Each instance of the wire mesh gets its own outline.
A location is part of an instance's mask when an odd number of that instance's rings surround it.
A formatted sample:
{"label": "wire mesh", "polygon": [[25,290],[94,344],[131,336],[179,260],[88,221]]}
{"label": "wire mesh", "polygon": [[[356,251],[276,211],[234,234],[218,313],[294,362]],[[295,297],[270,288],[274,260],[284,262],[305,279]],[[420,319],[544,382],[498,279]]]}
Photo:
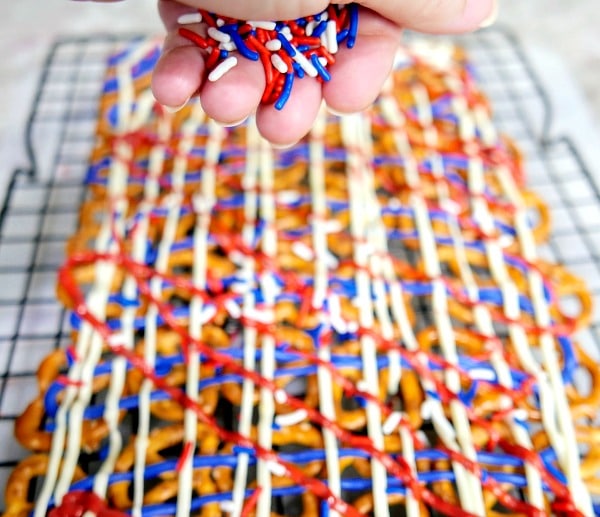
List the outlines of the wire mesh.
{"label": "wire mesh", "polygon": [[[54,291],[56,270],[63,261],[65,243],[77,224],[78,208],[85,195],[83,182],[94,137],[98,102],[107,59],[117,45],[131,37],[94,36],[89,38],[60,40],[50,50],[32,109],[26,139],[32,169],[15,171],[0,212],[0,441],[8,446],[0,448],[0,488],[2,492],[12,468],[26,453],[13,438],[14,420],[36,394],[35,368],[51,350],[69,344],[69,326],[65,313],[55,300]],[[598,308],[600,303],[600,191],[569,138],[548,141],[545,136],[552,114],[542,87],[517,42],[508,32],[495,29],[460,38],[459,43],[466,48],[479,80],[492,102],[498,127],[516,140],[526,156],[527,183],[553,208],[553,230],[551,240],[539,250],[544,258],[564,263],[585,279]],[[590,328],[581,332],[579,338],[586,350],[600,361],[600,313],[597,308]]]}

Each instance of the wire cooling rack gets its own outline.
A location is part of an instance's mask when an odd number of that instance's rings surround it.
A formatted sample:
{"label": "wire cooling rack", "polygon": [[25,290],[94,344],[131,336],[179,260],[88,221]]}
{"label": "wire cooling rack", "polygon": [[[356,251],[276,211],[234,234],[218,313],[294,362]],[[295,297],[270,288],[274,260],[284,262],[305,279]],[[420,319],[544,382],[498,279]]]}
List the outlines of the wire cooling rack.
{"label": "wire cooling rack", "polygon": [[[14,171],[0,214],[0,445],[0,489],[2,493],[11,469],[26,453],[13,438],[14,420],[36,394],[35,368],[51,350],[69,344],[69,328],[65,313],[56,302],[54,292],[56,270],[64,260],[64,244],[77,225],[78,208],[85,195],[83,181],[94,136],[98,102],[108,56],[120,42],[132,38],[97,36],[84,39],[65,39],[57,42],[48,55],[30,117],[25,140],[32,168]],[[498,127],[517,141],[527,157],[527,182],[553,209],[553,231],[551,241],[539,250],[544,258],[564,263],[585,279],[593,294],[597,308],[600,304],[600,190],[568,137],[548,141],[546,134],[552,116],[547,97],[515,38],[503,30],[491,29],[458,40],[467,50],[479,80],[494,105]],[[589,353],[600,361],[600,311],[596,309],[591,328],[580,333],[579,340]]]}

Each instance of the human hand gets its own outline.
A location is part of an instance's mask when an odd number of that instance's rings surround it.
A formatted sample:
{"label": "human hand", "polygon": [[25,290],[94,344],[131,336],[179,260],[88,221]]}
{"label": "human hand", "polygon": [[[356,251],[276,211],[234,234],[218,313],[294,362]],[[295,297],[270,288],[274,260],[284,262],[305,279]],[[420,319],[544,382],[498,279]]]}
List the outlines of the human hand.
{"label": "human hand", "polygon": [[[330,109],[339,112],[352,112],[362,110],[374,101],[392,66],[403,28],[432,33],[456,33],[475,29],[495,14],[496,0],[361,0],[359,31],[354,49],[341,48],[331,70],[332,80],[323,84],[309,77],[295,82],[290,99],[281,110],[260,103],[265,87],[265,76],[261,63],[240,58],[237,66],[215,82],[205,81],[205,52],[178,33],[180,16],[200,8],[226,16],[246,20],[279,20],[294,19],[323,11],[330,3],[326,0],[158,0],[159,11],[168,33],[161,58],[155,69],[152,85],[157,100],[165,106],[176,108],[182,106],[194,95],[199,95],[203,108],[209,116],[226,125],[234,125],[255,112],[259,130],[265,138],[278,145],[289,145],[303,137],[310,129],[323,99]],[[186,27],[194,30],[200,27],[191,25]]]}

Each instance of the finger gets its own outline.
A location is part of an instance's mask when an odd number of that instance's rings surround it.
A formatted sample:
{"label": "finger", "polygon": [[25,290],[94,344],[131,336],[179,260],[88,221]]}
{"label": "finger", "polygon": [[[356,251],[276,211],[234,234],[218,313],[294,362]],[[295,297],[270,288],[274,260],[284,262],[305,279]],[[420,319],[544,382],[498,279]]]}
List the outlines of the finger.
{"label": "finger", "polygon": [[178,108],[184,105],[201,87],[205,69],[205,63],[202,50],[175,33],[171,33],[165,41],[165,48],[154,70],[152,81],[152,89],[155,97],[160,104],[174,108]]}
{"label": "finger", "polygon": [[293,19],[318,13],[326,9],[329,4],[328,0],[237,0],[181,0],[181,2],[189,6],[200,8],[226,16],[247,20],[286,20]]}
{"label": "finger", "polygon": [[261,100],[265,87],[265,80],[264,69],[260,63],[238,57],[238,64],[215,82],[207,81],[200,91],[200,98],[204,111],[212,118],[226,125],[235,125],[246,118],[255,111]]}
{"label": "finger", "polygon": [[351,49],[342,47],[336,56],[336,61],[331,70],[332,79],[323,86],[323,95],[329,107],[336,111],[346,113],[360,111],[367,107],[375,100],[381,89],[382,85],[392,68],[397,50],[400,43],[401,31],[397,25],[367,9],[361,9],[361,21],[355,46]]}
{"label": "finger", "polygon": [[168,32],[176,31],[179,27],[178,20],[181,15],[196,11],[194,9],[175,0],[159,0],[158,5],[158,10],[161,18]]}
{"label": "finger", "polygon": [[361,0],[360,4],[373,10],[401,26],[423,32],[440,33],[447,33],[462,32],[478,28],[494,11],[496,0],[365,0]]}
{"label": "finger", "polygon": [[257,111],[257,124],[262,136],[277,146],[291,145],[299,140],[308,133],[318,113],[322,99],[321,84],[314,79],[306,77],[300,80],[296,80],[292,89],[290,97],[282,110],[278,110],[272,105],[261,105]]}

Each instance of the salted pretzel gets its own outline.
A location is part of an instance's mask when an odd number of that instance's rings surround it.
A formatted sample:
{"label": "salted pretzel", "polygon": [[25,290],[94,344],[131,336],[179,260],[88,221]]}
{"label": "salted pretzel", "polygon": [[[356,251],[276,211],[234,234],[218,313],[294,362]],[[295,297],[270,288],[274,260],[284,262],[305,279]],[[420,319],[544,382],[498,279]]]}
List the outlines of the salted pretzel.
{"label": "salted pretzel", "polygon": [[463,50],[419,40],[400,53],[397,66],[376,103],[365,113],[339,118],[322,110],[310,135],[290,150],[273,150],[251,122],[226,129],[207,119],[197,101],[170,115],[152,101],[146,70],[158,54],[156,42],[134,41],[110,58],[87,179],[88,195],[80,208],[80,225],[67,243],[67,261],[58,276],[57,297],[70,312],[73,346],[50,355],[38,370],[39,395],[17,421],[16,436],[33,454],[17,467],[7,486],[7,516],[144,515],[242,516],[399,515],[595,515],[600,501],[598,411],[600,383],[599,367],[574,337],[589,322],[593,304],[585,283],[563,267],[537,258],[536,245],[545,242],[552,228],[549,206],[524,187],[525,171],[517,145],[494,128],[490,104],[475,83]]}

